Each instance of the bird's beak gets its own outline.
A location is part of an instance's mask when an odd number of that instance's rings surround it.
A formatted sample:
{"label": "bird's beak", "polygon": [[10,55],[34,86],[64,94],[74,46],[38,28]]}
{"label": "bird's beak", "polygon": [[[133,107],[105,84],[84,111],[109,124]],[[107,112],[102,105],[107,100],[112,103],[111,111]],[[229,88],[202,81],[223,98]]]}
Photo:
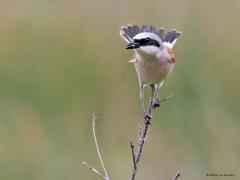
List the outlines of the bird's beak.
{"label": "bird's beak", "polygon": [[126,49],[136,49],[140,47],[140,44],[135,42],[131,42],[127,44]]}

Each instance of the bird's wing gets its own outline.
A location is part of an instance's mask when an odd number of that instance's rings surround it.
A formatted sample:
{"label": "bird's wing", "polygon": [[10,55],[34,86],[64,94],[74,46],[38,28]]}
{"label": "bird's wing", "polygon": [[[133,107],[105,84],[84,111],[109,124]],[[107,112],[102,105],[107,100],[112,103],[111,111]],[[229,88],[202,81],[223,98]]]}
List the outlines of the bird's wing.
{"label": "bird's wing", "polygon": [[122,26],[120,32],[121,37],[128,43],[132,41],[133,37],[140,33],[145,32],[150,32],[155,34],[160,37],[160,38],[167,47],[172,48],[176,42],[177,38],[182,34],[181,32],[174,29],[173,29],[169,31],[164,30],[164,28],[160,28],[159,30],[156,28],[152,26],[141,25],[143,26],[133,25],[130,24],[126,26]]}

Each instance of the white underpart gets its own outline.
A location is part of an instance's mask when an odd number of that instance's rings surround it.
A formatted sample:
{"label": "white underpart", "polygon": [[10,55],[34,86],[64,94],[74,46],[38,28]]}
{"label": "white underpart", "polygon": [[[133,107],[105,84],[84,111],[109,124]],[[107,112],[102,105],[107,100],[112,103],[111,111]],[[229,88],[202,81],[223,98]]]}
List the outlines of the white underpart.
{"label": "white underpart", "polygon": [[157,57],[152,56],[152,58],[149,57],[147,60],[145,55],[145,57],[143,57],[139,54],[136,55],[136,61],[134,62],[135,66],[138,76],[139,80],[141,83],[142,84],[157,84],[166,79],[170,73],[171,73],[174,66],[174,64],[169,62],[169,56],[166,51],[162,51],[161,54],[161,56]]}

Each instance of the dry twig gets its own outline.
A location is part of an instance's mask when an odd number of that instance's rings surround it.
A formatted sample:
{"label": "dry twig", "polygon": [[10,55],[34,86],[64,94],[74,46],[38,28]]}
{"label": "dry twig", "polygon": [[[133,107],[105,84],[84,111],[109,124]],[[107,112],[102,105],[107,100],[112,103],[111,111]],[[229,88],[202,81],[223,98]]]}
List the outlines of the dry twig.
{"label": "dry twig", "polygon": [[[136,175],[138,168],[139,163],[141,159],[144,146],[146,139],[149,126],[150,124],[151,126],[151,118],[148,117],[152,117],[152,112],[154,108],[153,106],[155,87],[154,85],[150,85],[151,89],[151,92],[149,100],[148,112],[148,116],[144,116],[144,126],[143,131],[142,133],[140,127],[139,129],[139,147],[138,152],[136,156],[136,162],[135,160],[131,175],[131,180],[135,180]],[[163,102],[167,100],[173,96],[175,94],[171,93],[170,95],[166,97],[159,101],[162,102]],[[180,175],[180,173],[176,175],[174,180],[178,180],[177,179]]]}
{"label": "dry twig", "polygon": [[92,166],[87,164],[86,162],[82,162],[82,165],[85,166],[92,171],[104,179],[106,178],[97,170]]}
{"label": "dry twig", "polygon": [[136,168],[136,162],[135,157],[134,146],[132,142],[130,143],[132,155],[134,168]]}
{"label": "dry twig", "polygon": [[[147,135],[148,129],[151,124],[152,110],[154,109],[153,105],[154,101],[154,93],[155,89],[154,85],[150,85],[151,89],[151,94],[149,99],[148,112],[147,116],[144,116],[144,124],[143,131],[140,124],[138,124],[138,130],[139,140],[138,145],[139,143],[137,154],[135,154],[134,147],[135,147],[132,142],[130,143],[132,156],[133,162],[133,167],[130,180],[135,180],[136,175],[138,168],[142,155],[143,150]],[[99,176],[103,179],[106,180],[110,180],[109,176],[103,162],[100,152],[96,136],[95,127],[95,121],[96,117],[94,113],[92,115],[92,127],[94,140],[96,147],[97,153],[102,167],[104,172],[104,175],[102,174],[92,166],[87,164],[86,162],[82,162],[82,166],[83,165]],[[163,102],[167,100],[173,96],[174,95],[173,93],[159,101],[162,102]],[[177,173],[173,178],[172,180],[177,180],[180,176],[181,175],[180,172],[177,172]]]}
{"label": "dry twig", "polygon": [[104,175],[103,175],[97,170],[92,166],[88,165],[86,162],[82,162],[82,166],[83,165],[85,166],[96,174],[103,178],[105,180],[110,180],[109,176],[103,162],[100,152],[96,136],[95,129],[95,121],[96,117],[94,113],[92,115],[92,127],[94,139],[95,143],[98,156],[102,167],[104,172]]}
{"label": "dry twig", "polygon": [[[146,139],[147,133],[149,126],[151,123],[147,116],[145,116],[144,122],[144,126],[143,133],[140,134],[142,135],[140,139],[138,152],[136,157],[136,163],[135,161],[136,166],[133,167],[131,175],[131,180],[134,180],[135,179],[138,168],[139,163],[141,159],[142,154],[144,145]],[[154,90],[154,85],[151,85],[151,93],[149,101],[148,112],[148,116],[150,116],[151,118],[152,114],[153,106],[154,94],[155,88]]]}
{"label": "dry twig", "polygon": [[177,172],[175,176],[174,175],[173,180],[176,180],[180,177],[181,173],[179,172]]}

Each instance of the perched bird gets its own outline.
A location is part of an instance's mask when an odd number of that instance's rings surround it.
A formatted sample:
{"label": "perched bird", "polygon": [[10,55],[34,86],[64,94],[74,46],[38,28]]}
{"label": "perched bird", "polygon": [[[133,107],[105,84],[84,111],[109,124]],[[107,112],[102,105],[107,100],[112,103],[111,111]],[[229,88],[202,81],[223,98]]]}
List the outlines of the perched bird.
{"label": "perched bird", "polygon": [[140,98],[142,105],[142,110],[144,117],[148,116],[150,120],[150,117],[145,113],[144,106],[144,86],[151,85],[155,90],[155,97],[154,108],[159,107],[160,105],[160,101],[159,90],[162,85],[164,81],[169,75],[172,71],[175,63],[176,62],[176,58],[173,51],[173,47],[176,42],[178,37],[183,33],[174,29],[166,31],[162,28],[158,29],[152,26],[148,26],[144,25],[140,26],[136,25],[128,25],[126,26],[122,26],[120,32],[121,36],[127,43],[126,49],[134,49],[134,54],[133,59],[128,62],[134,63],[138,77],[139,81],[140,94]]}

